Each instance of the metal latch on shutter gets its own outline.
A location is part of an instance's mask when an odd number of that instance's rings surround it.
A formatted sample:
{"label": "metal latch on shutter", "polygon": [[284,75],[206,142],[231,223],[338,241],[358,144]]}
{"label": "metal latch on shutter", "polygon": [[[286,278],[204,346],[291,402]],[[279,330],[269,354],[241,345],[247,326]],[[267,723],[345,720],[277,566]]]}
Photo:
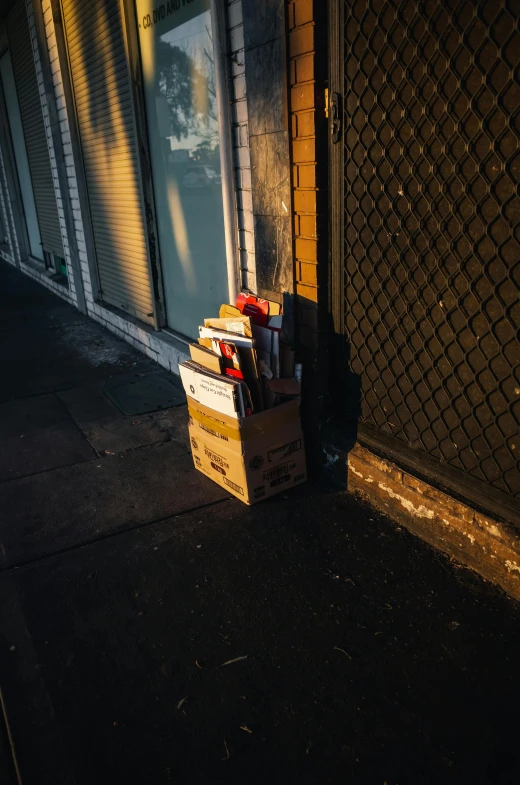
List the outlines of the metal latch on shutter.
{"label": "metal latch on shutter", "polygon": [[333,92],[330,94],[329,109],[331,139],[333,143],[337,143],[341,137],[341,114],[340,110],[341,106],[341,95],[337,92]]}

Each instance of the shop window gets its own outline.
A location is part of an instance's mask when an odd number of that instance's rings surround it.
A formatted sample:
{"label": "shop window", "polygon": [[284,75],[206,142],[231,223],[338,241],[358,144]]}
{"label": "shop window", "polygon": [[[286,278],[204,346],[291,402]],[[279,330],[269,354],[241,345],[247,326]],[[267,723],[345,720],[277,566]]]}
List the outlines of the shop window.
{"label": "shop window", "polygon": [[44,251],[44,260],[46,268],[56,282],[67,285],[67,269],[65,259],[55,254]]}

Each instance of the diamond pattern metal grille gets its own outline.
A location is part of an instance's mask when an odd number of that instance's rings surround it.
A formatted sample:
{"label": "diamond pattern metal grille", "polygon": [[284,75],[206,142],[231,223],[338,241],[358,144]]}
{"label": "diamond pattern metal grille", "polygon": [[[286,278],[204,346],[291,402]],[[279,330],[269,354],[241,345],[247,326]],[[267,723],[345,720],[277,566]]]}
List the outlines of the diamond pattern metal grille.
{"label": "diamond pattern metal grille", "polygon": [[345,3],[345,326],[350,345],[352,370],[362,378],[362,421],[510,495],[520,496],[519,448],[520,366],[519,334],[520,220],[520,169],[519,2],[432,0],[359,0]]}

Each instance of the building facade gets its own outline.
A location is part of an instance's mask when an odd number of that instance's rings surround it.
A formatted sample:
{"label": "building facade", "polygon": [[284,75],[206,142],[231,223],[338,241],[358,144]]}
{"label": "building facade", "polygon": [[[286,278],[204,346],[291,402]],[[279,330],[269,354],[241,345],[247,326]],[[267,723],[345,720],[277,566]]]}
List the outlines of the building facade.
{"label": "building facade", "polygon": [[502,527],[520,524],[519,419],[520,395],[518,328],[520,130],[519,7],[516,0],[328,0],[165,0],[4,0],[0,5],[0,255],[176,374],[201,319],[243,289],[283,302],[289,339],[294,343],[305,367],[304,413],[315,462],[328,464],[382,508],[402,517],[414,531],[507,586],[520,578],[515,529]]}
{"label": "building facade", "polygon": [[[254,222],[259,222],[259,240],[267,242],[263,210],[253,211],[250,143],[244,57],[248,32],[242,21],[242,3],[176,2],[155,5],[103,0],[86,4],[48,1],[6,3],[2,33],[2,256],[175,373],[200,320],[244,286],[252,290],[274,289],[264,259],[268,249],[258,249],[258,274]],[[248,34],[258,62],[262,65],[262,33],[257,24]],[[283,276],[289,258],[281,259],[281,233],[268,250],[278,256],[277,277]],[[289,192],[289,159],[286,153],[280,189]],[[271,106],[283,115],[280,93]],[[257,146],[265,134],[256,128]],[[270,154],[269,143],[261,153]]]}

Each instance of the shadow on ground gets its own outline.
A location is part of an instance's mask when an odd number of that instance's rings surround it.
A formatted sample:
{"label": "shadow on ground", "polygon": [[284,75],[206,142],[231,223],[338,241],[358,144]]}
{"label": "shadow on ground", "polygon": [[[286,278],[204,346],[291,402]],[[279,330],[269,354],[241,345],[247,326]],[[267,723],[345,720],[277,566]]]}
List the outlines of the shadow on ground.
{"label": "shadow on ground", "polygon": [[[520,654],[519,607],[469,571],[460,568],[354,498],[329,485],[312,483],[252,508],[226,498],[221,489],[193,470],[186,438],[186,409],[179,408],[137,418],[125,418],[99,392],[104,377],[153,366],[97,326],[89,326],[113,359],[97,365],[62,342],[49,327],[51,321],[83,320],[76,312],[19,275],[1,269],[0,319],[4,322],[2,347],[10,342],[4,326],[28,322],[17,333],[18,351],[5,347],[9,379],[0,411],[0,432],[8,435],[10,448],[1,454],[0,682],[24,784],[182,783],[188,785],[279,782],[409,785],[518,783],[520,774],[516,740],[516,706],[520,698],[517,664]],[[31,449],[20,447],[22,426],[31,440]]]}

